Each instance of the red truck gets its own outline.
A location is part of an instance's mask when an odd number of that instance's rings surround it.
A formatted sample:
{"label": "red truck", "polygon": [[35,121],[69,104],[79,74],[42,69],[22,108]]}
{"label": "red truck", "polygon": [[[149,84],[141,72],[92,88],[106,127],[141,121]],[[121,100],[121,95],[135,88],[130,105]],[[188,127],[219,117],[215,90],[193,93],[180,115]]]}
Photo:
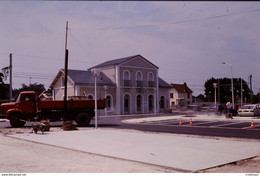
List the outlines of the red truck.
{"label": "red truck", "polygon": [[[65,120],[64,115],[64,100],[59,100],[51,101],[53,100],[45,101],[40,100],[34,91],[25,91],[20,93],[16,101],[17,102],[5,103],[1,104],[0,109],[0,114],[4,115],[6,119],[10,120],[11,127],[21,127],[25,125],[26,121],[32,121],[36,119],[41,120],[45,119],[50,120]],[[67,101],[67,111],[66,120],[75,120],[79,126],[87,126],[95,115],[95,100],[76,100],[72,99]],[[97,100],[97,109],[105,109],[105,100],[103,99],[101,100]]]}

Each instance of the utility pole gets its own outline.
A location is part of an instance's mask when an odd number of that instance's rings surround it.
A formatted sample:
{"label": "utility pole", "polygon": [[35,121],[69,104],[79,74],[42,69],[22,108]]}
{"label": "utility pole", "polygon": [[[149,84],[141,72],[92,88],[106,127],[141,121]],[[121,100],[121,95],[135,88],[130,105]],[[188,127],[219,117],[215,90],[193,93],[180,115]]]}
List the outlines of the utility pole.
{"label": "utility pole", "polygon": [[250,83],[250,103],[252,103],[252,77],[251,73],[249,77]]}
{"label": "utility pole", "polygon": [[215,104],[215,106],[217,102],[216,98],[217,100],[216,90],[218,86],[218,84],[217,83],[213,83],[214,91],[214,93],[215,97],[214,95]]}
{"label": "utility pole", "polygon": [[259,97],[259,104],[260,102],[260,87],[259,89],[259,93],[258,91]]}
{"label": "utility pole", "polygon": [[218,102],[220,103],[221,102],[220,97],[220,82],[218,77],[218,85],[217,83],[218,87]]}
{"label": "utility pole", "polygon": [[9,88],[9,92],[10,102],[12,102],[12,52],[10,55],[10,64],[9,68],[10,74],[10,79]]}
{"label": "utility pole", "polygon": [[243,82],[241,77],[241,108],[243,105]]}
{"label": "utility pole", "polygon": [[67,74],[68,70],[68,56],[67,41],[68,26],[68,22],[67,20],[66,27],[66,31],[65,46],[65,72],[64,87],[65,85],[64,94],[64,119],[62,120],[66,121],[67,119],[67,76],[68,72]]}

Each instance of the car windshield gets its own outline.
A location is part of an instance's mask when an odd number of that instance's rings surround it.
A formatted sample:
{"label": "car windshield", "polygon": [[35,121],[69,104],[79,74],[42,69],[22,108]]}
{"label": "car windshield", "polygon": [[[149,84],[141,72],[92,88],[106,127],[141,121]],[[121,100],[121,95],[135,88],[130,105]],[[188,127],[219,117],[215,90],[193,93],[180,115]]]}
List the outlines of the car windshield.
{"label": "car windshield", "polygon": [[253,106],[245,106],[241,107],[241,109],[253,109],[255,107]]}
{"label": "car windshield", "polygon": [[216,104],[212,105],[211,104],[210,108],[214,108],[214,109],[218,108],[219,105],[214,105]]}

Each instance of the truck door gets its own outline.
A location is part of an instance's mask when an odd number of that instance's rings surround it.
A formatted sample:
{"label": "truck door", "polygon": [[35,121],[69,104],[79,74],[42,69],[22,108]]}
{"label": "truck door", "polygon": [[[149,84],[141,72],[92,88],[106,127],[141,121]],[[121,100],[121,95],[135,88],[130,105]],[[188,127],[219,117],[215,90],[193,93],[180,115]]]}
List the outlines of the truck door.
{"label": "truck door", "polygon": [[34,114],[36,106],[35,103],[36,103],[35,100],[34,96],[31,94],[22,94],[20,98],[19,109],[21,109],[25,114],[28,118],[31,118]]}

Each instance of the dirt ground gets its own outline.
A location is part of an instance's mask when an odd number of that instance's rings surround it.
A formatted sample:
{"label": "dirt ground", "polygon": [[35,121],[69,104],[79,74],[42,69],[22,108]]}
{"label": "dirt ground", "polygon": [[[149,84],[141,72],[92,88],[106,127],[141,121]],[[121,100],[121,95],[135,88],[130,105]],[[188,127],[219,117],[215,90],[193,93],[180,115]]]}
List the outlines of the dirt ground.
{"label": "dirt ground", "polygon": [[[0,173],[73,173],[169,173],[180,172],[180,171],[169,168],[137,162],[115,158],[97,155],[89,153],[72,150],[38,143],[11,138],[6,136],[9,134],[30,133],[33,128],[10,128],[0,129],[0,156],[5,159],[0,160]],[[253,158],[228,164],[221,166],[197,172],[204,173],[260,173],[260,156],[258,156]],[[51,128],[51,131],[62,131],[60,127]]]}
{"label": "dirt ground", "polygon": [[202,171],[199,172],[204,173],[260,173],[260,156],[258,156],[253,158],[240,161],[238,161],[234,163],[228,164],[221,166],[209,169]]}

